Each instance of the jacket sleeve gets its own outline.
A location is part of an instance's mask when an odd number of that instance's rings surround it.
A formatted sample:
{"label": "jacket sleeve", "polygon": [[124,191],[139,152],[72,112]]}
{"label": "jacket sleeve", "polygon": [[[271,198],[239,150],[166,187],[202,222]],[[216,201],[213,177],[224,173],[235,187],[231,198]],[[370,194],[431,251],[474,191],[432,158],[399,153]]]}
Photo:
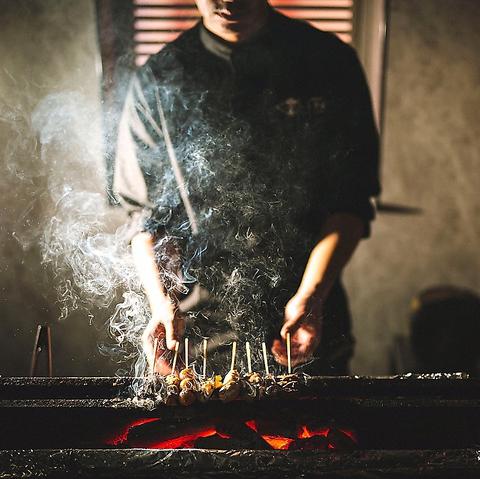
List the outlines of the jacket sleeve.
{"label": "jacket sleeve", "polygon": [[335,63],[335,82],[333,87],[333,95],[336,99],[332,119],[330,132],[332,143],[331,149],[327,201],[327,214],[331,214],[341,212],[353,214],[361,218],[365,222],[364,236],[368,237],[370,233],[370,222],[376,217],[372,198],[380,194],[380,187],[378,175],[379,153],[379,140],[374,118],[370,94],[364,73],[356,54],[352,48],[346,45],[342,45],[342,50]]}

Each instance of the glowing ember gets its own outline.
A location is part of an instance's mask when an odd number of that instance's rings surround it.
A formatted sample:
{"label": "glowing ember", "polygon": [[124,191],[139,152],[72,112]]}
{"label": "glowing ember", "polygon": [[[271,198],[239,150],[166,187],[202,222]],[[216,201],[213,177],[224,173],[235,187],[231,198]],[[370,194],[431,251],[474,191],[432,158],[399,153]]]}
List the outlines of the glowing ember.
{"label": "glowing ember", "polygon": [[246,426],[253,430],[253,431],[258,432],[258,430],[257,425],[255,420],[250,420],[245,422]]}
{"label": "glowing ember", "polygon": [[[260,435],[273,449],[280,450],[284,450],[289,449],[290,444],[295,440],[291,438],[274,435]],[[256,420],[250,420],[245,422],[246,426],[258,433],[258,428]]]}
{"label": "glowing ember", "polygon": [[[338,428],[332,429],[328,427],[314,429],[306,425],[299,426],[295,437],[289,437],[273,434],[271,434],[271,427],[268,434],[261,434],[259,423],[254,418],[245,422],[246,426],[261,436],[264,441],[274,450],[303,449],[323,450],[328,447],[331,450],[342,448],[342,441],[340,436],[340,446],[334,439],[331,441],[329,435],[330,431],[338,436],[339,432],[352,441],[352,446],[359,444],[353,431]],[[144,444],[134,446],[136,447],[144,447],[150,449],[186,449],[195,448],[197,440],[201,438],[214,437],[225,439],[235,439],[230,435],[218,431],[216,426],[209,425],[189,433],[166,439],[158,442],[146,440]],[[106,443],[113,446],[128,445],[128,437],[131,430],[136,427],[152,422],[159,421],[159,418],[143,418],[135,421],[126,426],[116,437],[107,441]],[[325,438],[323,443],[314,441],[314,437],[321,437]]]}
{"label": "glowing ember", "polygon": [[292,442],[294,442],[294,439],[289,438],[280,436],[275,436],[263,435],[261,436],[273,449],[278,450],[288,450]]}
{"label": "glowing ember", "polygon": [[201,438],[210,437],[216,435],[222,438],[226,438],[227,439],[231,437],[227,435],[219,433],[215,428],[210,428],[198,432],[194,434],[186,435],[174,438],[154,444],[149,447],[151,449],[184,449],[193,448],[197,439]]}
{"label": "glowing ember", "polygon": [[307,425],[302,425],[298,433],[298,438],[303,439],[312,438],[310,437],[318,436],[322,436],[326,437],[328,435],[329,429],[330,428],[325,428],[317,430],[312,431],[308,429]]}
{"label": "glowing ember", "polygon": [[358,440],[354,432],[349,430],[343,429],[339,429],[339,431],[340,431],[346,435],[356,444],[358,444]]}
{"label": "glowing ember", "polygon": [[[297,439],[309,439],[313,437],[320,436],[327,437],[330,430],[330,428],[311,429],[306,425],[302,425],[299,429],[296,438],[286,437],[278,435],[260,435],[273,449],[280,450],[288,450],[292,444]],[[358,443],[355,434],[351,431],[341,429],[337,429],[347,436],[356,444]],[[245,423],[249,428],[258,433],[258,425],[256,421],[252,419]],[[335,445],[329,444],[328,449],[335,449]]]}
{"label": "glowing ember", "polygon": [[131,429],[138,426],[148,423],[158,421],[160,418],[143,418],[135,421],[129,424],[123,428],[121,432],[114,437],[107,440],[106,443],[107,445],[118,446],[127,441],[128,435]]}

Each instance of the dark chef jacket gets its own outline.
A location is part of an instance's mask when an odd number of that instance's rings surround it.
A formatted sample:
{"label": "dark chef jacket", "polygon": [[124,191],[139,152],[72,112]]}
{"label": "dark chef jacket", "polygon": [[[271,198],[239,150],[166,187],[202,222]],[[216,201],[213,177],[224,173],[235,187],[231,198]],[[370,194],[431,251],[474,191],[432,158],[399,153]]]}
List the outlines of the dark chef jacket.
{"label": "dark chef jacket", "polygon": [[[232,46],[207,31],[200,23],[168,45],[135,73],[121,123],[115,175],[115,191],[136,219],[137,228],[150,231],[158,237],[157,253],[168,289],[183,294],[199,283],[211,298],[193,314],[197,334],[213,336],[229,330],[238,338],[259,342],[279,329],[285,304],[298,288],[309,254],[316,243],[325,218],[332,213],[345,212],[361,217],[365,224],[365,236],[369,235],[369,224],[375,215],[370,198],[378,194],[378,143],[369,94],[363,73],[353,49],[334,36],[272,11],[268,25],[252,41]],[[352,351],[349,313],[343,289],[338,281],[326,303],[323,337],[318,354],[326,368],[314,372],[336,372],[333,362],[340,357],[344,364]],[[160,120],[162,110],[200,234],[193,235],[178,182],[166,151],[165,134]],[[182,254],[181,274],[168,267],[172,243]]]}

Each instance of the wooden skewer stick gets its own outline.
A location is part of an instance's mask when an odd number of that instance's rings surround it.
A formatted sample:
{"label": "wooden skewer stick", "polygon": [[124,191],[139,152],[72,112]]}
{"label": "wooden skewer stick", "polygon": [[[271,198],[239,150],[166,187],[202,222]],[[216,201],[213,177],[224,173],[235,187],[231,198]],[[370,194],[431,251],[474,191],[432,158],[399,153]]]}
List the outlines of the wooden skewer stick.
{"label": "wooden skewer stick", "polygon": [[262,346],[263,356],[265,368],[266,374],[269,375],[269,370],[267,354],[266,345],[264,341],[262,344]]}
{"label": "wooden skewer stick", "polygon": [[174,356],[172,366],[172,373],[176,372],[175,371],[177,360],[179,348],[179,343],[177,340],[175,345],[174,352]]}
{"label": "wooden skewer stick", "polygon": [[235,340],[232,344],[232,353],[231,366],[230,370],[234,370],[235,366],[236,354],[237,347],[237,343]]}
{"label": "wooden skewer stick", "polygon": [[187,337],[185,339],[185,368],[187,369],[189,366],[189,347],[189,341]]}
{"label": "wooden skewer stick", "polygon": [[203,377],[206,378],[207,362],[207,340],[205,337],[203,340]]}
{"label": "wooden skewer stick", "polygon": [[250,344],[247,340],[246,345],[247,364],[248,372],[249,374],[252,373],[251,354]]}
{"label": "wooden skewer stick", "polygon": [[291,337],[290,332],[287,332],[286,338],[287,356],[288,374],[291,374]]}
{"label": "wooden skewer stick", "polygon": [[150,370],[152,377],[155,373],[155,369],[157,357],[158,347],[158,338],[155,338],[154,340],[153,353],[153,359],[151,365],[151,372]]}

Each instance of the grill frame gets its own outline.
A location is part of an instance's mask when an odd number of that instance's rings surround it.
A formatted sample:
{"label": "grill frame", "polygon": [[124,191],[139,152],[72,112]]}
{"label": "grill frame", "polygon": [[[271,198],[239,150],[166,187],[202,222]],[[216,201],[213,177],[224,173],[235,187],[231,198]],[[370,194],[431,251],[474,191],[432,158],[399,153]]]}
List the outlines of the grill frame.
{"label": "grill frame", "polygon": [[14,479],[33,477],[63,478],[72,475],[77,478],[148,478],[169,477],[212,478],[231,478],[262,479],[266,478],[289,479],[293,477],[316,478],[356,478],[360,479],[409,478],[423,477],[444,479],[459,478],[478,478],[480,469],[478,464],[479,450],[405,451],[374,451],[331,454],[323,452],[249,451],[155,450],[138,449],[122,450],[85,450],[64,449],[39,451],[23,450],[0,451],[0,469],[3,478]]}
{"label": "grill frame", "polygon": [[[342,477],[452,477],[480,477],[480,471],[480,405],[480,380],[468,378],[464,375],[442,375],[410,375],[378,378],[368,377],[312,377],[306,381],[295,396],[224,404],[217,400],[188,407],[160,405],[152,410],[130,399],[134,378],[0,378],[0,422],[3,430],[0,436],[0,471],[3,477],[63,477],[67,474],[74,474],[78,477],[157,477],[162,474],[196,477],[219,477],[227,471],[229,477]],[[213,415],[246,419],[253,414],[301,415],[303,410],[306,418],[315,417],[320,421],[329,419],[338,424],[340,420],[358,430],[362,450],[349,452],[232,450],[228,451],[200,450],[160,450],[105,447],[105,440],[121,432],[125,425],[141,418],[159,417],[171,425]],[[389,431],[400,437],[407,436],[410,429],[416,435],[398,448],[387,448],[388,438],[381,437]],[[371,423],[375,422],[377,437],[366,438],[362,428]],[[449,431],[458,436],[442,439],[442,435]]]}

